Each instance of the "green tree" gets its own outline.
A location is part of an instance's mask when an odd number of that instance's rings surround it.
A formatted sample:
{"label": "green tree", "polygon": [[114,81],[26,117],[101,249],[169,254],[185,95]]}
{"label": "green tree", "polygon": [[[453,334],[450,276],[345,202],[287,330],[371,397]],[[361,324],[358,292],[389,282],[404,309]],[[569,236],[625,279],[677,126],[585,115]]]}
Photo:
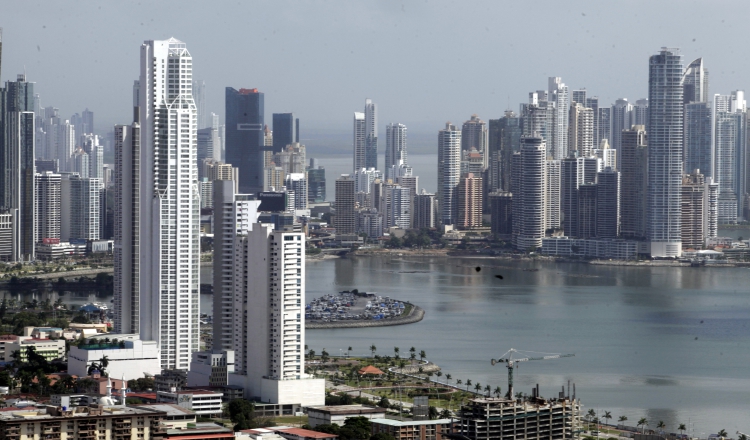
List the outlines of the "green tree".
{"label": "green tree", "polygon": [[608,421],[606,422],[608,425],[609,420],[614,416],[612,416],[610,411],[605,411],[604,415],[602,417]]}
{"label": "green tree", "polygon": [[645,426],[648,426],[648,422],[646,418],[642,418],[638,420],[637,426],[642,426],[642,434],[645,433]]}
{"label": "green tree", "polygon": [[339,431],[339,436],[341,440],[355,440],[368,439],[371,435],[371,423],[369,419],[365,417],[351,417],[346,419],[344,424]]}
{"label": "green tree", "polygon": [[728,436],[726,435],[728,435],[726,430],[725,429],[721,429],[717,434],[718,434],[718,436],[723,438]]}
{"label": "green tree", "polygon": [[446,379],[449,384],[450,384],[451,378],[452,380],[452,375],[450,374],[446,374]]}
{"label": "green tree", "polygon": [[487,397],[489,397],[491,393],[491,389],[490,385],[486,385],[484,389],[484,390],[487,394]]}
{"label": "green tree", "polygon": [[420,360],[421,361],[423,361],[426,356],[426,352],[423,350],[421,350],[419,354]]}
{"label": "green tree", "polygon": [[255,409],[253,403],[244,399],[233,399],[227,406],[230,420],[235,424],[234,428],[234,432],[246,429],[251,429],[255,427]]}
{"label": "green tree", "polygon": [[430,420],[434,420],[438,418],[439,414],[439,413],[436,407],[434,406],[429,406],[428,411],[428,416]]}
{"label": "green tree", "polygon": [[501,388],[500,386],[496,386],[493,393],[499,398],[500,397],[502,393]]}
{"label": "green tree", "polygon": [[388,408],[390,407],[390,403],[388,398],[384,395],[383,395],[378,403],[378,406],[382,408]]}
{"label": "green tree", "polygon": [[402,239],[394,235],[390,236],[389,240],[386,245],[391,248],[399,248],[403,247],[404,244]]}
{"label": "green tree", "polygon": [[[678,429],[679,430],[682,435],[686,429],[686,428],[685,424],[679,424]],[[743,440],[745,439],[741,439],[739,440]]]}
{"label": "green tree", "polygon": [[329,360],[329,354],[324,347],[321,353],[321,360],[324,364],[325,363]]}
{"label": "green tree", "polygon": [[394,354],[395,358],[399,359],[400,348],[398,347],[394,347]]}
{"label": "green tree", "polygon": [[374,358],[377,347],[373,344],[372,344],[369,349],[370,349],[373,359]]}
{"label": "green tree", "polygon": [[474,388],[477,393],[479,393],[480,392],[482,388],[480,383],[476,383],[475,387]]}
{"label": "green tree", "polygon": [[625,416],[620,416],[618,419],[619,422],[623,422],[628,420],[629,419]]}
{"label": "green tree", "polygon": [[660,420],[658,424],[657,423],[657,428],[662,429],[666,427],[665,423],[664,422]]}
{"label": "green tree", "polygon": [[469,389],[469,388],[472,384],[472,382],[469,378],[465,383],[467,388],[466,389],[467,393]]}
{"label": "green tree", "polygon": [[446,409],[444,409],[440,412],[440,416],[438,416],[442,419],[445,419],[452,418],[452,414],[450,410]]}

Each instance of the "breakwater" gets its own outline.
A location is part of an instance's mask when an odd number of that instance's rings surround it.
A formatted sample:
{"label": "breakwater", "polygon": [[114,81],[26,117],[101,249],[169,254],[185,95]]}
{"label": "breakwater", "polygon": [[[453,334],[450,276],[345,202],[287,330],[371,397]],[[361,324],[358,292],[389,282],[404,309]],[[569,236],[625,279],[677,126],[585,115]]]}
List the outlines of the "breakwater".
{"label": "breakwater", "polygon": [[324,329],[347,328],[355,328],[378,327],[411,324],[421,321],[424,317],[424,309],[412,304],[406,303],[412,306],[409,312],[406,316],[401,316],[394,318],[378,320],[354,321],[319,322],[306,322],[305,329]]}

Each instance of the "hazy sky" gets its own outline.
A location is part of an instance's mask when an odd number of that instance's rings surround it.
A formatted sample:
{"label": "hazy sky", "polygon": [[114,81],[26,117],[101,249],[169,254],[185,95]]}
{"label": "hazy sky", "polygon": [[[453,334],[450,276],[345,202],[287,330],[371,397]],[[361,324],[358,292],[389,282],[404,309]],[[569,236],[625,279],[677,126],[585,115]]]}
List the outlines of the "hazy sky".
{"label": "hazy sky", "polygon": [[56,106],[65,118],[87,107],[95,112],[97,131],[131,121],[132,85],[139,72],[139,46],[144,40],[174,37],[185,41],[194,59],[194,78],[207,81],[209,110],[224,114],[224,86],[258,88],[264,93],[267,122],[273,112],[295,111],[302,120],[302,139],[323,132],[344,136],[351,132],[352,111],[361,111],[368,96],[379,105],[379,129],[383,137],[387,122],[404,122],[410,129],[410,141],[427,148],[447,120],[459,124],[475,112],[483,119],[498,118],[509,105],[515,111],[531,90],[546,88],[548,76],[561,76],[570,89],[585,88],[608,104],[623,96],[633,101],[647,95],[648,57],[664,46],[682,48],[685,64],[703,55],[710,74],[710,94],[745,88],[750,83],[746,42],[750,2],[636,1],[459,1],[265,1],[21,2],[0,1],[0,26],[4,27],[2,81],[12,79],[25,68],[30,82],[34,81],[44,106]]}

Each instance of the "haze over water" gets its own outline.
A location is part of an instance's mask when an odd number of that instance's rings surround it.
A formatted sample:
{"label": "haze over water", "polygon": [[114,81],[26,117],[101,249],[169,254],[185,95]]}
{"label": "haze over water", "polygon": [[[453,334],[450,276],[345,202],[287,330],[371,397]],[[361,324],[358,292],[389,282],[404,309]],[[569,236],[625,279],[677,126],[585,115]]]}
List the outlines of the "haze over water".
{"label": "haze over water", "polygon": [[346,289],[356,288],[414,302],[426,310],[425,320],[413,325],[362,329],[309,330],[306,337],[309,347],[319,352],[324,348],[333,355],[352,345],[354,354],[369,354],[368,346],[375,344],[380,355],[392,355],[395,345],[404,353],[412,346],[426,351],[428,357],[457,379],[507,388],[507,369],[502,365],[491,367],[489,360],[512,348],[542,352],[575,353],[576,357],[521,363],[515,374],[515,390],[530,394],[532,386],[539,382],[542,396],[554,396],[568,380],[577,384],[577,394],[587,409],[612,411],[612,423],[624,414],[633,427],[640,417],[647,417],[652,429],[662,419],[670,432],[675,432],[679,423],[693,422],[694,435],[704,437],[723,428],[730,433],[750,430],[750,368],[750,268],[635,268],[579,264],[483,259],[420,258],[404,256],[400,257],[359,257],[316,262],[307,264],[307,299]]}

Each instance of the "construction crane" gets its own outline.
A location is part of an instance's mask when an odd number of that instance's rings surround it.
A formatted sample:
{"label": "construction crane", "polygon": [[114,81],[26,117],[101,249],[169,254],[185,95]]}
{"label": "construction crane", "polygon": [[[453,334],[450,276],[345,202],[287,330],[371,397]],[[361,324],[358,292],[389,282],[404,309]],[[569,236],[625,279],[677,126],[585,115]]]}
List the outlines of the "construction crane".
{"label": "construction crane", "polygon": [[[517,368],[517,363],[527,361],[552,359],[576,356],[572,354],[544,353],[527,351],[521,351],[511,348],[498,359],[491,359],[491,363],[493,366],[499,363],[504,363],[507,365],[508,373],[508,390],[505,396],[509,399],[513,399],[513,371],[514,367]],[[513,357],[517,352],[519,357]]]}

